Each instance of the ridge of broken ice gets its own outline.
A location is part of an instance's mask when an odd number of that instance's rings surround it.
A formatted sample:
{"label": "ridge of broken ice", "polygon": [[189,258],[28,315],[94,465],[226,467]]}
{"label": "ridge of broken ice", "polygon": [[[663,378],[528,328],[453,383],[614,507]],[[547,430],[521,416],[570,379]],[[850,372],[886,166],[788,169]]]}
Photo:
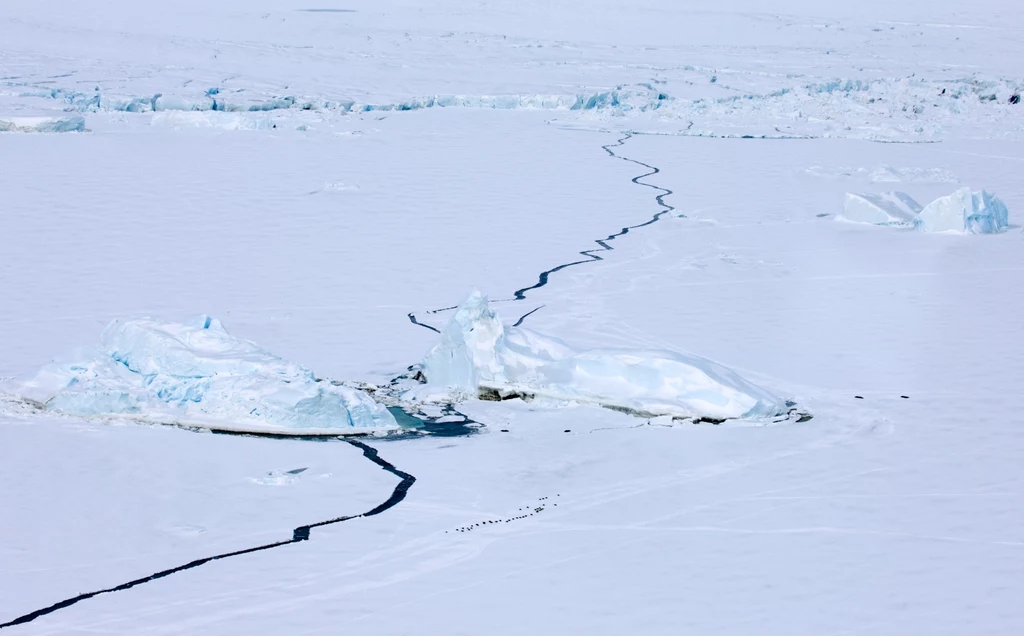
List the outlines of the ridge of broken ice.
{"label": "ridge of broken ice", "polygon": [[0,132],[35,132],[48,133],[81,132],[85,131],[85,119],[80,116],[58,117],[44,117],[0,117]]}
{"label": "ridge of broken ice", "polygon": [[668,415],[681,418],[722,420],[736,418],[764,418],[786,413],[787,405],[783,399],[752,384],[727,368],[703,358],[671,351],[608,349],[578,351],[561,341],[524,328],[505,326],[482,294],[474,292],[462,304],[441,334],[441,340],[428,354],[423,363],[423,373],[427,382],[426,393],[440,389],[465,393],[496,392],[501,396],[524,395],[597,404],[647,415]]}
{"label": "ridge of broken ice", "polygon": [[251,342],[232,337],[217,319],[203,316],[184,324],[160,322],[150,319],[114,321],[104,330],[97,348],[72,363],[50,363],[18,388],[19,395],[44,405],[49,410],[79,416],[127,416],[145,420],[203,424],[222,424],[224,428],[243,430],[284,430],[367,428],[394,428],[398,425],[390,412],[363,392],[316,379],[310,370],[278,357]]}
{"label": "ridge of broken ice", "polygon": [[[246,113],[292,110],[339,113],[400,112],[439,108],[557,111],[574,114],[563,124],[602,129],[626,117],[631,120],[628,129],[706,137],[767,138],[839,137],[889,141],[943,137],[954,131],[977,131],[979,123],[1009,123],[1018,135],[1014,95],[1019,99],[1022,84],[1016,79],[975,75],[956,79],[909,77],[850,78],[823,78],[808,82],[805,76],[788,76],[779,85],[722,96],[692,96],[687,88],[678,92],[670,85],[643,83],[623,84],[580,92],[552,93],[394,95],[365,94],[360,102],[339,94],[330,99],[317,93],[282,95],[258,87],[206,88],[193,84],[157,93],[140,94],[118,88],[87,91],[18,83],[26,89],[18,97],[58,102],[63,108],[80,112],[119,112],[206,111]],[[690,72],[706,73],[709,82],[716,81],[712,69],[689,68]]]}

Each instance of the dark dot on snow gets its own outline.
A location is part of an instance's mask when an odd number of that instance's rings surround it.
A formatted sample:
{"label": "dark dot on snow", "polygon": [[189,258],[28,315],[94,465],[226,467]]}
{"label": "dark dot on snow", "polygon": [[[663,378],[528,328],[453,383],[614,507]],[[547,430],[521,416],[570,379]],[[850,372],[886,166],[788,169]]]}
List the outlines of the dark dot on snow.
{"label": "dark dot on snow", "polygon": [[909,399],[909,396],[905,395],[904,395],[899,396],[903,399]]}
{"label": "dark dot on snow", "polygon": [[571,432],[571,430],[569,429],[565,429],[564,432],[567,433]]}
{"label": "dark dot on snow", "polygon": [[1008,100],[1010,104],[1016,104],[1020,103],[1021,97],[1019,94],[1013,94]]}
{"label": "dark dot on snow", "polygon": [[501,432],[506,433],[510,431],[507,429],[501,429],[500,433]]}
{"label": "dark dot on snow", "polygon": [[863,396],[857,395],[853,396],[857,399],[864,399]]}

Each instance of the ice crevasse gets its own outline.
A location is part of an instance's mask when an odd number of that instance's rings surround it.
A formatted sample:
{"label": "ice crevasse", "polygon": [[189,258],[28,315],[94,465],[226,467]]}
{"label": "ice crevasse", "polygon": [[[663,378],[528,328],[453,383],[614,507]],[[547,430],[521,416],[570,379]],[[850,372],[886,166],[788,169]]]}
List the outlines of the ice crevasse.
{"label": "ice crevasse", "polygon": [[441,389],[477,395],[482,391],[493,391],[501,395],[525,395],[601,405],[648,415],[668,415],[681,418],[721,420],[736,418],[768,418],[787,412],[785,400],[747,381],[731,370],[704,358],[670,351],[609,349],[577,351],[561,341],[524,328],[506,327],[481,293],[474,291],[458,309],[442,333],[441,340],[428,354],[422,364],[428,391]]}
{"label": "ice crevasse", "polygon": [[214,317],[202,316],[183,324],[144,320],[113,321],[104,331],[97,347],[71,363],[52,363],[16,388],[21,396],[41,404],[48,410],[79,416],[126,416],[142,420],[204,425],[230,430],[277,431],[320,429],[394,428],[398,426],[390,412],[361,391],[318,380],[310,370],[275,356],[251,342],[232,337]]}

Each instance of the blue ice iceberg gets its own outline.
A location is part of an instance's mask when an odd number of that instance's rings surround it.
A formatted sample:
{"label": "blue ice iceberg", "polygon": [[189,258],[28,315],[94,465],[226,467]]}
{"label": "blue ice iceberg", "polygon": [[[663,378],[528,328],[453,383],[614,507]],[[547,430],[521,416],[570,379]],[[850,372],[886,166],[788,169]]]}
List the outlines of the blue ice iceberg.
{"label": "blue ice iceberg", "polygon": [[230,430],[276,431],[303,431],[313,429],[392,428],[399,426],[390,412],[363,392],[316,379],[310,370],[282,359],[248,341],[233,338],[216,318],[202,316],[185,324],[140,320],[115,321],[105,328],[97,348],[81,360],[68,364],[54,363],[43,368],[35,377],[23,384],[19,393],[53,411],[82,416],[122,415],[144,420],[203,425]]}
{"label": "blue ice iceberg", "polygon": [[729,369],[701,357],[668,351],[602,349],[578,352],[561,341],[524,328],[506,327],[483,295],[475,291],[459,308],[441,335],[441,340],[428,354],[423,364],[423,373],[427,381],[426,395],[432,388],[474,395],[489,391],[500,396],[525,395],[578,402],[593,403],[646,415],[668,415],[681,418],[722,420],[736,418],[767,418],[787,413],[786,401],[750,383]]}
{"label": "blue ice iceberg", "polygon": [[936,199],[922,210],[915,220],[915,226],[919,231],[934,232],[949,232],[983,234],[1000,232],[1008,226],[1008,211],[1004,203],[998,198],[983,190],[973,192],[967,187],[958,190],[950,195]]}

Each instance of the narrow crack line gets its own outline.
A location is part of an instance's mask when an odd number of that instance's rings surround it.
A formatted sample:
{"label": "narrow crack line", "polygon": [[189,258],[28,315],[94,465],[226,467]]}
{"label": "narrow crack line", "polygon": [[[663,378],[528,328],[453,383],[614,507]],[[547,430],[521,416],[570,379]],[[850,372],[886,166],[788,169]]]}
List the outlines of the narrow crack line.
{"label": "narrow crack line", "polygon": [[616,153],[613,148],[624,146],[626,142],[633,137],[634,133],[626,133],[625,136],[613,143],[602,146],[609,156],[644,167],[649,171],[630,179],[634,184],[653,189],[659,192],[654,199],[661,209],[650,219],[642,223],[625,227],[618,232],[594,241],[600,247],[579,252],[579,254],[588,257],[588,260],[573,261],[542,272],[538,277],[538,282],[532,286],[517,290],[514,294],[515,300],[524,300],[527,292],[547,285],[550,275],[567,268],[586,263],[603,260],[598,253],[615,250],[610,242],[637,229],[652,225],[661,219],[666,214],[676,209],[663,200],[667,195],[674,194],[672,190],[642,181],[642,180],[660,173],[660,169],[652,165]]}
{"label": "narrow crack line", "polygon": [[364,457],[400,479],[387,500],[368,511],[357,515],[339,517],[295,528],[291,539],[239,550],[199,559],[109,588],[81,594],[0,624],[0,629],[28,623],[42,617],[80,602],[100,595],[122,591],[215,561],[285,546],[309,540],[311,529],[362,517],[375,516],[395,506],[403,500],[416,480],[414,476],[398,469],[394,465],[380,457],[376,449],[364,443],[355,440],[347,439],[347,443],[362,450]]}
{"label": "narrow crack line", "polygon": [[514,323],[513,327],[520,327],[524,320],[528,317],[534,313],[545,307],[545,305],[541,305],[523,315]]}
{"label": "narrow crack line", "polygon": [[437,333],[441,333],[440,330],[428,324],[424,323],[418,321],[414,313],[410,312],[408,315],[410,322],[415,325],[428,329]]}
{"label": "narrow crack line", "polygon": [[[633,178],[631,182],[637,185],[656,190],[655,201],[661,209],[648,220],[639,224],[624,227],[617,232],[601,239],[594,240],[598,247],[578,252],[586,258],[561,264],[550,269],[540,272],[536,284],[515,291],[510,301],[525,301],[527,293],[547,285],[551,275],[568,268],[603,260],[599,253],[615,249],[610,243],[617,238],[625,235],[634,230],[649,226],[660,220],[665,215],[677,209],[663,200],[669,195],[673,194],[672,190],[643,181],[645,179],[660,173],[660,169],[652,165],[616,153],[613,149],[622,146],[637,133],[629,132],[613,143],[601,146],[611,157],[643,167],[648,171]],[[439,333],[439,329],[416,319],[415,314],[410,312],[409,318],[412,323]],[[514,325],[519,327],[528,316],[540,309],[539,307],[520,318]],[[448,307],[424,312],[433,314],[454,309],[457,307]]]}

